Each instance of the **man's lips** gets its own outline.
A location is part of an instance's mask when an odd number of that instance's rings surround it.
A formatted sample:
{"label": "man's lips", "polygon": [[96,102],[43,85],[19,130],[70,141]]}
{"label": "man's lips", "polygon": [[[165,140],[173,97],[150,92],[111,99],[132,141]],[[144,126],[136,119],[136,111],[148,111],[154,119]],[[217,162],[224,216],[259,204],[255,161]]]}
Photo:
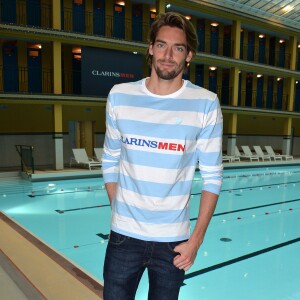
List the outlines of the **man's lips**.
{"label": "man's lips", "polygon": [[159,62],[162,66],[169,67],[174,67],[176,64],[174,62],[160,61]]}

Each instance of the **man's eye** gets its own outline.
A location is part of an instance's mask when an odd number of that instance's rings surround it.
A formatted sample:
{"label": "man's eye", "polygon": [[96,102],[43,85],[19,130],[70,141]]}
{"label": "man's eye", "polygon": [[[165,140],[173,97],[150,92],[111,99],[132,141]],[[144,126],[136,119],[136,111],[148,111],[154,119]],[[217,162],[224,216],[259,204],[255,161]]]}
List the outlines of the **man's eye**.
{"label": "man's eye", "polygon": [[178,52],[183,52],[184,50],[184,48],[182,47],[177,47],[174,49]]}

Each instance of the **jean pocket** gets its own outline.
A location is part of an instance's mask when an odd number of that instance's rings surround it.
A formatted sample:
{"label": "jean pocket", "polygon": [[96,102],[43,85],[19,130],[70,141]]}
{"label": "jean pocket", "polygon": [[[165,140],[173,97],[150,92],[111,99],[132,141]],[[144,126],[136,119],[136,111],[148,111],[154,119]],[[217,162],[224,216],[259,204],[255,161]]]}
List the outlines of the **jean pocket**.
{"label": "jean pocket", "polygon": [[117,246],[121,245],[128,239],[130,238],[128,237],[123,235],[112,231],[111,232],[109,236],[109,243]]}
{"label": "jean pocket", "polygon": [[167,245],[169,250],[174,254],[179,254],[178,252],[174,251],[174,248],[178,245],[186,241],[179,241],[177,242],[168,242]]}

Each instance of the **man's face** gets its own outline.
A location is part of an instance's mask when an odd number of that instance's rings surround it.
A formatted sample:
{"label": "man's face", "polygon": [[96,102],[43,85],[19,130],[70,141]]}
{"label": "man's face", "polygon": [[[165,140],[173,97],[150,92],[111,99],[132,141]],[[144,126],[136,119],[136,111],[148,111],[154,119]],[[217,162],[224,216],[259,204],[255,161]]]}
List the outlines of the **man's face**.
{"label": "man's face", "polygon": [[152,59],[152,68],[156,73],[159,78],[166,80],[171,80],[182,74],[184,69],[185,63],[190,61],[192,57],[192,52],[187,50],[186,36],[183,30],[175,27],[163,26],[158,32],[155,42],[149,46],[149,54],[153,56]]}

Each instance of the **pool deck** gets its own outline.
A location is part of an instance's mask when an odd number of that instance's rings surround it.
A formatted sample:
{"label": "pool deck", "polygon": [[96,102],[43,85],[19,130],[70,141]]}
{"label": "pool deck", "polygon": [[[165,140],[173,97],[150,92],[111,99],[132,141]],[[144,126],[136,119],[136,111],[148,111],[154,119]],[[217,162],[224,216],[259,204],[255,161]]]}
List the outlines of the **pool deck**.
{"label": "pool deck", "polygon": [[[0,172],[0,179],[6,177],[16,177],[21,176],[33,182],[54,180],[58,180],[77,179],[102,177],[102,171],[99,167],[92,170],[80,168],[67,168],[59,170],[49,168],[45,168],[36,170],[35,173],[28,176],[18,171],[4,172]],[[254,168],[259,167],[285,166],[300,165],[300,156],[292,160],[272,161],[255,161],[251,162],[247,160],[242,160],[239,162],[234,162],[230,163],[226,162],[223,162],[224,169]]]}
{"label": "pool deck", "polygon": [[16,223],[2,212],[0,212],[0,257],[1,295],[6,297],[0,299],[27,299],[31,300],[50,299],[55,299],[72,300],[76,299],[97,300],[102,299],[103,291],[103,287],[99,281],[82,270],[77,266]]}
{"label": "pool deck", "polygon": [[[0,171],[0,178],[15,177],[22,177],[29,180],[33,182],[56,180],[78,179],[89,178],[93,178],[102,177],[102,171],[99,167],[92,170],[81,168],[70,168],[66,167],[65,169],[57,170],[50,168],[45,168],[36,170],[35,173],[28,176],[20,171]],[[300,157],[297,157],[292,160],[273,161],[255,161],[251,162],[247,160],[242,160],[239,162],[233,162],[229,163],[227,162],[223,162],[224,169],[254,168],[259,167],[285,166],[300,165]]]}
{"label": "pool deck", "polygon": [[[67,300],[82,299],[90,300],[97,299],[103,299],[103,285],[95,278],[89,274],[60,254],[19,225],[6,215],[0,211],[0,285],[1,295],[7,297],[4,299],[32,300],[49,299]],[[38,181],[60,180],[84,178],[89,178],[102,177],[102,171],[98,169],[90,171],[83,169],[68,169],[61,170],[55,170],[51,169],[39,170],[30,176],[28,176],[19,171],[12,171],[0,172],[0,179],[15,178],[22,177],[33,182]]]}
{"label": "pool deck", "polygon": [[243,168],[268,167],[277,166],[292,166],[299,165],[300,163],[300,157],[298,157],[291,160],[287,160],[277,161],[271,160],[273,161],[258,161],[260,162],[254,161],[253,162],[245,161],[241,160],[240,162],[234,162],[230,163],[226,162],[223,162],[224,168],[225,169],[232,169]]}

